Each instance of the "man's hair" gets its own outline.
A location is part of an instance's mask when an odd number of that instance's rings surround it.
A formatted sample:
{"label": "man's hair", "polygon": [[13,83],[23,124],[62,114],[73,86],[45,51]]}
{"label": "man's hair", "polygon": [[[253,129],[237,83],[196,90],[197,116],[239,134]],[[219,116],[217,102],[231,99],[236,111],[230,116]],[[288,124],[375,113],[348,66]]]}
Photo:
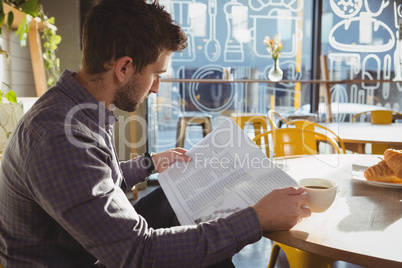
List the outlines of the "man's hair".
{"label": "man's hair", "polygon": [[108,0],[98,0],[94,4],[86,16],[82,33],[83,55],[82,63],[85,70],[91,74],[99,74],[108,71],[108,65],[111,61],[126,56],[133,58],[133,65],[137,73],[141,73],[146,66],[157,61],[162,51],[166,50],[170,52],[181,51],[187,47],[187,38],[183,31],[172,19],[170,14],[164,10],[164,8],[155,2],[148,4],[143,0],[120,0],[116,1]]}

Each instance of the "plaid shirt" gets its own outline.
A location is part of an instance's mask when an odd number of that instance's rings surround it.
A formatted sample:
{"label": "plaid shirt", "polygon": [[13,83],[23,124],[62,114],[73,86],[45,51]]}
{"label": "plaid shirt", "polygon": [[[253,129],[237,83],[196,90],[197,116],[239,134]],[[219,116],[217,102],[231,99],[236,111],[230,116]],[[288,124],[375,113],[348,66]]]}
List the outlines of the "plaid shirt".
{"label": "plaid shirt", "polygon": [[0,174],[0,263],[7,267],[90,267],[100,263],[108,267],[196,267],[209,265],[233,255],[246,245],[261,239],[262,233],[256,213],[252,208],[247,208],[224,219],[195,226],[183,226],[166,229],[153,229],[148,227],[146,221],[137,214],[124,192],[149,176],[145,168],[144,160],[141,156],[125,162],[118,162],[113,143],[112,128],[117,119],[113,112],[105,108],[74,79],[74,73],[65,71],[60,78],[57,85],[44,94],[23,118],[12,135],[2,158]]}

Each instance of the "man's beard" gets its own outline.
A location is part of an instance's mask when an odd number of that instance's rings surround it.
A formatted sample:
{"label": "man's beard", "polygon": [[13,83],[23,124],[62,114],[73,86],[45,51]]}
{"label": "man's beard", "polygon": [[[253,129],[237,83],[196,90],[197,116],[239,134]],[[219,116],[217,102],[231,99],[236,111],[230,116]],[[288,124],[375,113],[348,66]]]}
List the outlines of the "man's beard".
{"label": "man's beard", "polygon": [[113,104],[118,108],[122,110],[127,112],[131,112],[135,111],[138,107],[142,96],[139,96],[138,89],[137,79],[134,76],[130,81],[130,82],[123,86],[117,89],[117,90],[114,97]]}

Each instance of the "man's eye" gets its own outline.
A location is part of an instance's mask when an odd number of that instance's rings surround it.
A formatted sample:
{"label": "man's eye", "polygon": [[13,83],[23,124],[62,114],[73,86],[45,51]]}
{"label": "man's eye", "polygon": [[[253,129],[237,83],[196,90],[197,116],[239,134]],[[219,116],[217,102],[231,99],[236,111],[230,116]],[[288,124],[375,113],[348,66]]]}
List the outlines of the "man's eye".
{"label": "man's eye", "polygon": [[156,75],[154,79],[156,80],[161,79],[161,75]]}

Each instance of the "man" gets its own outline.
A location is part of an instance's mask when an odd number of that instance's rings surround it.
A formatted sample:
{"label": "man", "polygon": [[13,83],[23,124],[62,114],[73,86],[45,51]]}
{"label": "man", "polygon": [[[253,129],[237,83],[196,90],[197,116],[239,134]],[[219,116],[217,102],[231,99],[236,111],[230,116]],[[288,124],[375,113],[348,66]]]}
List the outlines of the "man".
{"label": "man", "polygon": [[23,118],[15,130],[3,155],[0,176],[0,263],[6,267],[90,267],[95,266],[118,267],[206,267],[227,260],[246,245],[260,240],[263,231],[285,230],[291,228],[303,217],[309,216],[308,197],[302,194],[305,190],[290,188],[273,191],[252,207],[247,208],[228,217],[194,226],[170,227],[178,224],[170,206],[160,189],[139,201],[134,209],[123,192],[139,182],[146,180],[152,171],[163,172],[168,164],[178,161],[192,161],[185,154],[186,150],[178,148],[156,154],[138,157],[126,162],[119,162],[113,146],[112,128],[117,119],[113,112],[114,106],[126,111],[133,111],[149,94],[158,92],[160,74],[166,71],[172,52],[184,49],[186,45],[186,38],[180,27],[173,23],[169,14],[156,4],[147,4],[141,0],[119,0],[100,3],[92,8],[86,18],[83,33],[83,56],[81,69],[76,73],[66,70],[60,78],[57,85],[44,94]]}

